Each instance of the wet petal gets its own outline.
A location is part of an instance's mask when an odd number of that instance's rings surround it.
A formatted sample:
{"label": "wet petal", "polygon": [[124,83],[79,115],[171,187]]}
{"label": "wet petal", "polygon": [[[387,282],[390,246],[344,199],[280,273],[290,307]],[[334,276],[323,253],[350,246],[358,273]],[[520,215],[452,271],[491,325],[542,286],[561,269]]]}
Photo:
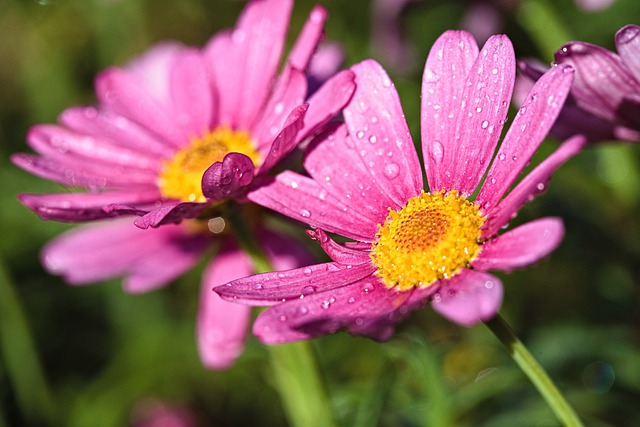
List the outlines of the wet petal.
{"label": "wet petal", "polygon": [[308,106],[306,104],[295,108],[287,118],[282,130],[274,140],[265,159],[260,168],[258,173],[264,173],[269,170],[283,157],[291,152],[296,146],[299,140],[298,136],[300,131],[304,125],[304,121]]}
{"label": "wet petal", "polygon": [[495,157],[483,186],[480,190],[476,200],[483,210],[488,211],[499,202],[505,193],[512,185],[531,159],[555,122],[569,92],[573,78],[573,70],[566,66],[557,66],[548,71],[537,81],[520,108]]}
{"label": "wet petal", "polygon": [[142,229],[146,229],[150,227],[155,228],[166,224],[179,223],[181,220],[189,218],[195,218],[205,209],[210,205],[206,203],[178,202],[172,202],[162,207],[155,209],[135,220],[133,224]]}
{"label": "wet petal", "polygon": [[640,82],[640,27],[636,25],[626,25],[617,32],[615,38],[617,50],[624,63],[633,74],[636,80]]}
{"label": "wet petal", "polygon": [[232,152],[226,155],[221,162],[216,162],[205,171],[202,178],[202,188],[204,196],[211,200],[221,200],[232,196],[242,188],[248,185],[253,179],[255,168],[251,159],[247,156],[241,153]]}
{"label": "wet petal", "polygon": [[434,310],[452,322],[465,326],[472,326],[480,322],[489,320],[496,315],[502,303],[503,291],[502,283],[497,277],[481,272],[465,269],[451,279],[442,282],[439,292],[433,296],[432,306]]}

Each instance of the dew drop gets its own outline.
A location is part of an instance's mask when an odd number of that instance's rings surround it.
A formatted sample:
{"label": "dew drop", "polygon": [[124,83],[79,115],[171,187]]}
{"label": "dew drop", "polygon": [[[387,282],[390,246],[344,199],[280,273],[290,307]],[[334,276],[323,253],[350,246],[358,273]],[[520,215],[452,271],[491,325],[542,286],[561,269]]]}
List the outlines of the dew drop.
{"label": "dew drop", "polygon": [[494,286],[494,282],[489,280],[487,280],[484,285],[486,289],[492,289]]}
{"label": "dew drop", "polygon": [[285,315],[281,315],[279,318],[280,321],[283,322],[287,320],[287,316]]}
{"label": "dew drop", "polygon": [[436,163],[440,163],[442,161],[444,154],[444,148],[442,144],[438,141],[433,141],[431,145],[431,153],[432,157]]}
{"label": "dew drop", "polygon": [[482,129],[486,129],[489,125],[489,122],[486,120],[484,120],[481,124]]}
{"label": "dew drop", "polygon": [[504,153],[500,153],[498,156],[499,161],[500,160],[504,160],[506,159],[506,155]]}
{"label": "dew drop", "polygon": [[384,167],[384,172],[385,176],[389,179],[394,179],[398,176],[400,171],[400,167],[395,163],[389,163]]}
{"label": "dew drop", "polygon": [[375,144],[377,141],[377,137],[374,135],[373,135],[369,137],[369,141],[371,144]]}
{"label": "dew drop", "polygon": [[356,137],[359,139],[362,139],[364,136],[364,131],[361,130],[356,133]]}
{"label": "dew drop", "polygon": [[543,191],[545,188],[545,184],[541,182],[537,184],[537,188],[539,191]]}
{"label": "dew drop", "polygon": [[301,209],[300,214],[303,218],[309,218],[311,216],[311,212],[309,210],[305,209]]}
{"label": "dew drop", "polygon": [[308,308],[305,306],[300,306],[298,310],[301,315],[304,315],[308,313]]}
{"label": "dew drop", "polygon": [[311,275],[312,271],[311,268],[307,267],[303,270],[303,273],[306,275]]}
{"label": "dew drop", "polygon": [[277,277],[280,279],[281,279],[285,278],[285,274],[283,273],[278,273]]}
{"label": "dew drop", "polygon": [[351,304],[355,303],[356,299],[354,297],[350,297],[347,301],[350,305]]}

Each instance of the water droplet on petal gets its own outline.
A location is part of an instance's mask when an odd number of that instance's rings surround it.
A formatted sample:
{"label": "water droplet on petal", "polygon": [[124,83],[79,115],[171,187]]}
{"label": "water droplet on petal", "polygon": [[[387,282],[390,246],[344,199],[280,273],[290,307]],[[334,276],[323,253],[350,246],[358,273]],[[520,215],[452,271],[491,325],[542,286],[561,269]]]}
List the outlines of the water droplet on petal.
{"label": "water droplet on petal", "polygon": [[486,120],[484,120],[481,124],[482,129],[486,129],[489,125],[489,122]]}
{"label": "water droplet on petal", "polygon": [[431,155],[432,157],[436,163],[440,163],[442,161],[444,154],[444,148],[442,144],[438,141],[433,141],[431,145]]}
{"label": "water droplet on petal", "polygon": [[311,275],[312,271],[311,268],[307,267],[305,269],[304,267],[303,273],[306,275]]}
{"label": "water droplet on petal", "polygon": [[364,136],[364,131],[361,130],[356,133],[356,137],[359,139],[362,139]]}
{"label": "water droplet on petal", "polygon": [[504,153],[500,153],[498,156],[498,159],[501,160],[505,160],[506,156]]}
{"label": "water droplet on petal", "polygon": [[395,163],[390,163],[385,166],[384,171],[385,176],[389,179],[393,179],[397,177],[398,176],[400,171],[400,167]]}
{"label": "water droplet on petal", "polygon": [[377,137],[374,135],[373,135],[369,137],[369,141],[371,144],[375,144],[377,141]]}
{"label": "water droplet on petal", "polygon": [[305,209],[301,209],[300,214],[303,218],[309,218],[311,216],[311,212],[309,210]]}

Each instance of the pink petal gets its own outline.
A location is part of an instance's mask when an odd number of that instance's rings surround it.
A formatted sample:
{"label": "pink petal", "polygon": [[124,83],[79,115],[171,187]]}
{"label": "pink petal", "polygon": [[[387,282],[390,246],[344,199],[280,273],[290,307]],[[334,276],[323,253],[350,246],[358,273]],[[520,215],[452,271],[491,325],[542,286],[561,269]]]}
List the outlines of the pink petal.
{"label": "pink petal", "polygon": [[105,165],[111,165],[115,168],[121,166],[148,170],[157,175],[160,167],[160,159],[155,156],[148,156],[146,152],[135,151],[113,143],[108,139],[79,134],[54,125],[36,125],[29,130],[27,137],[29,145],[40,154],[54,158],[76,157],[89,161],[94,165],[98,163]]}
{"label": "pink petal", "polygon": [[303,71],[307,69],[312,56],[324,36],[323,26],[327,18],[327,12],[325,8],[321,6],[315,6],[312,10],[288,57],[288,62],[291,66]]}
{"label": "pink petal", "polygon": [[481,253],[472,263],[473,268],[477,270],[496,270],[509,271],[535,263],[546,256],[558,247],[564,235],[564,227],[562,221],[557,218],[544,218],[529,222],[505,233],[483,244]]}
{"label": "pink petal", "polygon": [[152,210],[134,221],[134,224],[141,229],[154,228],[167,224],[178,223],[184,219],[197,217],[210,205],[207,203],[185,202],[169,202],[164,206]]}
{"label": "pink petal", "polygon": [[343,70],[332,77],[323,84],[308,100],[309,108],[305,117],[304,128],[300,131],[298,140],[304,139],[311,135],[337,115],[344,106],[350,101],[355,90],[354,75],[350,70]]}
{"label": "pink petal", "polygon": [[448,188],[452,188],[451,175],[441,165],[451,165],[455,154],[455,134],[465,83],[478,54],[478,47],[472,35],[463,31],[447,31],[437,39],[430,51],[426,62],[422,80],[421,128],[422,148],[427,178],[431,191]]}
{"label": "pink petal", "polygon": [[188,130],[183,129],[178,126],[174,118],[174,112],[162,104],[145,90],[144,84],[133,75],[117,68],[111,68],[101,73],[96,80],[96,92],[101,104],[109,109],[134,121],[172,146],[178,148],[182,147],[188,142],[189,134]]}
{"label": "pink petal", "polygon": [[326,81],[331,77],[338,72],[345,60],[346,55],[344,49],[341,44],[335,42],[331,43],[327,42],[319,46],[317,51],[311,60],[307,73],[309,81],[309,92],[313,93]]}
{"label": "pink petal", "polygon": [[207,48],[207,55],[220,96],[220,119],[222,123],[229,124],[233,127],[246,130],[251,128],[253,123],[266,102],[281,56],[293,2],[289,0],[250,1],[242,13],[236,26],[232,33],[215,39]]}
{"label": "pink petal", "polygon": [[202,178],[202,188],[204,196],[211,200],[220,200],[231,197],[243,187],[251,183],[253,179],[255,168],[251,159],[247,156],[241,153],[232,152],[227,154],[221,162],[216,162],[205,171]]}
{"label": "pink petal", "polygon": [[[433,115],[436,128],[441,128],[450,125],[451,116],[455,117],[455,132],[452,140],[443,143],[438,147],[437,141],[431,141],[426,153],[434,159],[430,165],[440,170],[436,173],[438,181],[443,187],[433,186],[430,181],[430,191],[458,189],[465,198],[472,194],[480,182],[494,152],[506,118],[515,80],[515,56],[511,42],[505,35],[491,36],[469,70],[460,101],[456,104],[450,105],[441,111],[436,107],[441,107],[435,103],[420,114]],[[466,53],[462,61],[466,61],[470,53]],[[425,80],[429,80],[428,71],[425,71]],[[439,78],[448,79],[448,74]],[[468,45],[469,41],[464,41],[464,46]],[[475,53],[475,48],[471,47],[471,52]],[[424,95],[429,96],[429,88]],[[438,163],[439,155],[442,160]]]}
{"label": "pink petal", "polygon": [[125,276],[124,285],[126,291],[134,293],[145,292],[163,286],[183,273],[194,265],[208,244],[207,236],[186,234],[181,227],[171,226],[159,230],[143,231],[137,228],[129,220],[87,225],[78,227],[57,237],[46,245],[42,253],[42,263],[50,273],[64,276],[65,280],[71,284],[78,285],[88,284],[114,278],[120,276]]}
{"label": "pink petal", "polygon": [[372,60],[366,60],[353,66],[352,70],[356,76],[356,90],[350,103],[344,110],[345,121],[348,127],[354,147],[374,178],[377,184],[396,204],[404,206],[407,199],[420,193],[423,187],[422,172],[409,130],[406,123],[398,95],[389,77],[380,65]]}
{"label": "pink petal", "polygon": [[571,91],[579,101],[580,107],[598,116],[610,119],[616,119],[623,117],[633,122],[640,113],[640,106],[631,107],[631,112],[620,108],[630,94],[640,94],[640,81],[636,80],[624,64],[619,56],[601,47],[582,42],[573,42],[567,44],[555,54],[556,62],[573,66],[576,70],[574,85]]}
{"label": "pink petal", "polygon": [[271,305],[294,299],[303,299],[312,294],[318,293],[339,288],[371,275],[376,268],[371,264],[352,265],[345,265],[334,263],[325,263],[286,271],[265,273],[239,279],[215,288],[215,291],[225,299],[235,301],[249,305]]}
{"label": "pink petal", "polygon": [[312,338],[321,335],[334,333],[344,328],[355,334],[368,336],[381,341],[390,338],[395,324],[407,315],[409,310],[404,307],[412,292],[402,292],[387,289],[378,279],[372,276],[368,276],[362,279],[341,287],[328,290],[277,305],[260,314],[254,324],[253,333],[266,344],[275,344]]}
{"label": "pink petal", "polygon": [[214,102],[210,89],[210,85],[202,54],[194,49],[185,50],[176,58],[171,71],[169,85],[171,93],[171,98],[175,112],[177,123],[188,131],[188,137],[199,137],[211,128],[217,122],[214,116]]}
{"label": "pink petal", "polygon": [[640,81],[640,27],[635,25],[626,25],[617,32],[615,38],[617,50],[622,60],[632,73],[637,81]]}
{"label": "pink petal", "polygon": [[558,66],[549,70],[537,81],[526,99],[520,108],[517,115],[508,131],[488,173],[485,182],[478,195],[476,201],[486,212],[496,205],[530,161],[533,155],[550,130],[560,112],[571,87],[573,76],[573,70],[566,66]]}
{"label": "pink petal", "polygon": [[328,236],[323,230],[317,228],[312,230],[308,230],[307,233],[312,239],[318,241],[323,249],[332,260],[341,264],[349,264],[354,265],[368,263],[371,259],[368,251],[366,251],[350,248],[342,244],[337,243]]}
{"label": "pink petal", "polygon": [[465,326],[472,326],[480,322],[489,320],[496,315],[502,303],[503,293],[502,283],[498,278],[486,273],[464,269],[459,274],[448,280],[441,282],[441,287],[438,293],[433,296],[432,306],[434,310],[452,322]]}
{"label": "pink petal", "polygon": [[369,242],[373,240],[378,228],[378,223],[374,221],[356,208],[343,203],[313,180],[304,176],[289,171],[285,171],[277,176],[271,183],[262,186],[248,193],[249,200],[307,224],[357,240]]}
{"label": "pink petal", "polygon": [[269,100],[262,111],[260,118],[255,124],[251,133],[258,149],[262,154],[266,154],[271,147],[273,141],[281,131],[285,121],[292,110],[304,103],[305,96],[307,89],[307,84],[305,76],[298,70],[288,67],[279,78],[276,84]]}
{"label": "pink petal", "polygon": [[304,125],[304,120],[308,107],[306,104],[295,108],[287,118],[284,124],[283,128],[273,142],[265,159],[259,169],[258,173],[262,174],[269,170],[283,157],[291,152],[296,146],[299,140],[298,136],[300,131]]}
{"label": "pink petal", "polygon": [[64,111],[59,118],[60,123],[79,133],[100,137],[108,138],[112,143],[156,157],[168,158],[173,155],[174,149],[167,145],[159,138],[136,123],[111,111],[89,107],[74,107]]}
{"label": "pink petal", "polygon": [[[328,128],[326,132],[309,145],[305,153],[304,164],[305,168],[318,185],[322,186],[324,199],[328,193],[345,205],[350,207],[369,219],[371,223],[382,224],[388,214],[388,208],[399,209],[405,205],[395,202],[378,183],[379,179],[386,180],[387,178],[371,175],[371,169],[364,164],[354,145],[352,135],[348,134],[345,125]],[[385,174],[390,177],[399,174],[401,168],[396,164],[390,164],[386,166]]]}
{"label": "pink petal", "polygon": [[16,154],[11,157],[12,162],[17,166],[34,175],[71,187],[83,187],[93,191],[108,188],[126,187],[132,190],[148,191],[157,187],[157,173],[153,171],[115,165],[93,164],[84,159],[71,155],[59,155],[42,157],[24,154]]}
{"label": "pink petal", "polygon": [[552,154],[543,161],[524,178],[500,203],[487,213],[487,219],[483,227],[482,239],[486,239],[492,236],[515,216],[520,207],[545,190],[554,171],[570,158],[580,152],[586,142],[582,136],[577,136],[568,140],[564,143]]}
{"label": "pink petal", "polygon": [[209,265],[205,271],[201,289],[197,323],[197,337],[198,351],[203,365],[209,369],[222,370],[230,368],[243,351],[251,315],[250,307],[225,301],[218,296],[212,289],[235,279],[249,275],[253,273],[251,260],[246,253],[229,242],[225,242],[224,246]]}
{"label": "pink petal", "polygon": [[72,193],[32,194],[21,194],[17,197],[26,206],[37,214],[43,219],[67,222],[77,222],[101,219],[129,214],[116,210],[106,211],[105,206],[112,204],[119,204],[144,207],[153,207],[160,196],[156,190],[144,191],[129,191],[97,193]]}

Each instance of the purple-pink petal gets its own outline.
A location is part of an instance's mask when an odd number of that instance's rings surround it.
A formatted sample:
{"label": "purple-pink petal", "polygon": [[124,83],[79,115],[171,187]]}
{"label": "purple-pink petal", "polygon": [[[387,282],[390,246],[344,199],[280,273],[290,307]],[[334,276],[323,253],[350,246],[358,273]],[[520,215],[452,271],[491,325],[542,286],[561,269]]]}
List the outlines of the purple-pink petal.
{"label": "purple-pink petal", "polygon": [[511,230],[483,244],[481,252],[477,258],[472,263],[472,267],[477,270],[496,270],[509,271],[532,264],[545,257],[558,247],[564,235],[564,227],[562,221],[558,218],[542,218],[525,224]]}
{"label": "purple-pink petal", "polygon": [[362,212],[355,208],[342,202],[312,179],[289,171],[285,171],[277,176],[273,181],[249,192],[247,196],[251,201],[271,209],[304,223],[356,240],[368,242],[372,241],[378,229],[378,222],[368,216],[366,212]]}
{"label": "purple-pink petal", "polygon": [[282,129],[278,135],[274,140],[265,159],[259,169],[258,173],[264,173],[269,170],[283,157],[291,152],[296,146],[299,140],[298,135],[304,125],[304,120],[308,107],[307,103],[297,107],[290,113],[285,122]]}
{"label": "purple-pink petal", "polygon": [[356,76],[356,90],[350,102],[343,112],[353,146],[376,183],[389,198],[399,205],[404,205],[407,199],[420,193],[423,187],[421,168],[396,90],[388,75],[378,63],[372,60],[365,60],[351,67]]}
{"label": "purple-pink petal", "polygon": [[478,47],[472,35],[463,31],[447,31],[437,39],[430,51],[425,66],[422,79],[421,131],[422,147],[427,178],[430,190],[435,191],[451,187],[451,171],[447,176],[447,171],[442,165],[447,165],[454,154],[455,132],[466,79],[478,55]]}
{"label": "purple-pink petal", "polygon": [[[438,176],[442,189],[429,183],[431,192],[443,189],[449,191],[455,189],[466,197],[473,193],[482,178],[494,152],[507,114],[515,80],[515,56],[511,42],[505,35],[498,35],[490,38],[477,56],[466,77],[461,98],[444,106],[433,104],[420,114],[432,115],[437,129],[450,124],[451,116],[455,117],[455,131],[452,139],[444,143],[440,141],[442,152],[437,154],[437,143],[432,141],[427,152],[434,160],[428,166],[439,169]],[[459,56],[460,46],[453,48]],[[440,76],[439,78],[449,79],[449,76]],[[424,95],[429,96],[429,88]],[[429,72],[425,70],[426,80]],[[437,161],[441,154],[441,163]],[[465,47],[470,42],[464,41]]]}
{"label": "purple-pink petal", "polygon": [[372,264],[346,265],[335,263],[325,263],[285,271],[264,273],[236,280],[213,289],[225,299],[239,302],[250,305],[271,305],[280,303],[287,300],[303,299],[310,295],[339,288],[353,283],[373,274],[375,268]]}
{"label": "purple-pink petal", "polygon": [[516,185],[514,189],[497,205],[486,213],[487,219],[483,227],[482,234],[482,238],[489,238],[495,234],[516,215],[519,209],[526,203],[534,198],[545,190],[554,171],[570,158],[579,153],[586,143],[585,139],[581,136],[576,136],[566,141],[553,153],[544,160]]}
{"label": "purple-pink petal", "polygon": [[205,271],[201,288],[196,330],[198,351],[202,362],[205,367],[215,370],[222,370],[230,368],[237,358],[243,351],[251,315],[250,307],[223,300],[212,289],[237,278],[249,275],[254,271],[250,257],[230,241],[225,241],[221,249]]}
{"label": "purple-pink petal", "polygon": [[465,326],[472,326],[480,322],[489,320],[497,314],[502,302],[503,294],[503,287],[501,281],[496,277],[483,272],[464,269],[450,280],[442,281],[438,293],[434,294],[432,304],[433,309],[444,317],[455,323]]}
{"label": "purple-pink petal", "polygon": [[312,10],[301,32],[293,46],[289,54],[287,61],[291,66],[300,70],[307,70],[312,56],[316,50],[320,42],[324,37],[324,25],[328,14],[325,8],[321,6],[315,6]]}
{"label": "purple-pink petal", "polygon": [[617,50],[624,64],[631,72],[634,76],[636,80],[640,82],[640,27],[636,25],[627,25],[619,30],[616,34],[615,39]]}
{"label": "purple-pink petal", "polygon": [[480,190],[476,200],[485,212],[491,210],[500,200],[529,162],[541,143],[548,133],[560,112],[571,87],[573,79],[573,71],[571,67],[561,65],[553,68],[546,72],[535,84],[520,108],[495,157],[483,186]]}
{"label": "purple-pink petal", "polygon": [[241,153],[232,152],[227,154],[221,162],[216,162],[205,171],[202,178],[202,189],[204,196],[211,200],[221,200],[232,196],[244,187],[251,183],[253,179],[255,168],[251,159],[247,156]]}
{"label": "purple-pink petal", "polygon": [[207,236],[185,233],[183,228],[176,226],[168,226],[161,229],[144,231],[137,228],[128,219],[111,222],[80,226],[60,235],[45,246],[42,253],[43,266],[53,274],[62,275],[69,284],[82,285],[124,276],[124,290],[134,293],[145,292],[162,286],[179,276],[195,264],[208,244]]}

